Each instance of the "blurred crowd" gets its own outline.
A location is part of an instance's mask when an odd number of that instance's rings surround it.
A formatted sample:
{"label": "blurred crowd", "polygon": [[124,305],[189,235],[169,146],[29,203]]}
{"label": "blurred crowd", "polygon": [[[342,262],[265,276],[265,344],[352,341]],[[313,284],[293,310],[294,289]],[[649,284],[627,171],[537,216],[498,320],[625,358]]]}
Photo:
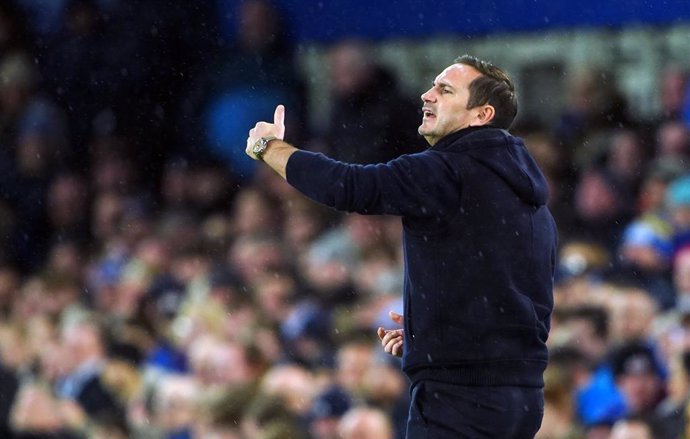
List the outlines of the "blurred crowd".
{"label": "blurred crowd", "polygon": [[[339,214],[310,202],[277,177],[243,155],[246,133],[256,120],[270,118],[276,102],[288,106],[287,140],[342,160],[362,164],[382,162],[426,147],[416,133],[420,103],[397,86],[395,74],[372,58],[372,50],[362,41],[341,41],[328,46],[329,124],[309,127],[305,84],[282,12],[267,0],[245,0],[232,10],[222,1],[171,2],[166,0],[8,0],[0,4],[0,438],[270,439],[403,439],[409,399],[408,384],[396,359],[384,354],[375,337],[376,326],[390,327],[388,310],[401,312],[402,262],[401,225],[398,218]],[[590,66],[568,74],[567,104],[554,127],[520,120],[516,127],[550,181],[551,205],[561,234],[543,425],[538,438],[690,439],[690,97],[687,71],[669,63],[658,79],[662,111],[652,120],[635,119],[610,72]]]}

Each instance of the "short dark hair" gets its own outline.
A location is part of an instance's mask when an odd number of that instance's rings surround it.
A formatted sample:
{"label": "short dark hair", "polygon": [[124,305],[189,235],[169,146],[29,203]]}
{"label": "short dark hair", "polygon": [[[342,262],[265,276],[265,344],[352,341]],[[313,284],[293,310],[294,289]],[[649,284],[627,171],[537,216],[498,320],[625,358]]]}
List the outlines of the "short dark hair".
{"label": "short dark hair", "polygon": [[455,63],[471,66],[481,73],[482,75],[471,82],[469,86],[469,97],[467,109],[474,108],[483,105],[488,104],[494,107],[495,113],[494,117],[490,124],[499,128],[506,129],[510,128],[517,114],[517,99],[514,86],[506,72],[490,63],[479,59],[470,55],[463,55],[454,60]]}

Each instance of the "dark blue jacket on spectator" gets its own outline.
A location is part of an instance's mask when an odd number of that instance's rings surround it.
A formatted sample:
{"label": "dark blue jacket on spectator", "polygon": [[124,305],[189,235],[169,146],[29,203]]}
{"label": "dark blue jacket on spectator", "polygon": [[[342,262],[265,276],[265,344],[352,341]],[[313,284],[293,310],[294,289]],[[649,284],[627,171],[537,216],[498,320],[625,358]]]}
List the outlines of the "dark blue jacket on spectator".
{"label": "dark blue jacket on spectator", "polygon": [[521,140],[504,131],[490,127],[471,127],[448,135],[424,152],[403,156],[385,164],[369,165],[349,165],[332,160],[320,154],[298,151],[289,158],[286,171],[288,182],[310,198],[337,209],[367,214],[388,214],[402,216],[404,229],[405,281],[404,291],[405,333],[403,369],[412,381],[427,379],[471,385],[543,386],[542,374],[547,362],[546,342],[553,305],[552,291],[557,235],[552,217],[545,204],[548,196],[546,181]]}

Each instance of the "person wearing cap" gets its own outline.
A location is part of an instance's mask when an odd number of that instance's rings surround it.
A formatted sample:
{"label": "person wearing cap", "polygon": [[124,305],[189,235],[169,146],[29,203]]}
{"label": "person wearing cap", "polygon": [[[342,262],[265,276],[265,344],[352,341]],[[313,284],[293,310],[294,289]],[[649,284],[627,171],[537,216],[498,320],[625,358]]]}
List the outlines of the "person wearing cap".
{"label": "person wearing cap", "polygon": [[377,330],[385,351],[402,358],[402,367],[413,385],[406,438],[454,439],[460,437],[516,439],[532,438],[540,426],[544,408],[543,375],[548,359],[546,343],[553,306],[553,278],[555,267],[557,233],[554,220],[546,204],[548,197],[547,181],[521,140],[508,132],[517,113],[517,100],[513,83],[504,71],[475,57],[462,56],[436,76],[430,89],[421,95],[423,116],[418,131],[431,147],[419,153],[403,155],[384,164],[360,165],[339,162],[317,153],[299,150],[283,140],[285,135],[285,107],[277,106],[273,123],[259,122],[248,133],[246,152],[251,158],[264,162],[303,194],[334,209],[370,215],[384,214],[402,216],[405,270],[403,315],[393,315],[397,328]]}
{"label": "person wearing cap", "polygon": [[317,396],[313,402],[311,408],[308,418],[309,424],[309,429],[313,439],[339,439],[338,432],[338,425],[342,416],[351,408],[351,400],[347,393],[339,387],[334,386],[327,389]]}
{"label": "person wearing cap", "polygon": [[652,350],[644,344],[633,342],[621,346],[613,352],[611,365],[617,388],[625,401],[627,416],[648,416],[652,414],[655,407],[661,400],[663,393],[663,387],[662,372]]}

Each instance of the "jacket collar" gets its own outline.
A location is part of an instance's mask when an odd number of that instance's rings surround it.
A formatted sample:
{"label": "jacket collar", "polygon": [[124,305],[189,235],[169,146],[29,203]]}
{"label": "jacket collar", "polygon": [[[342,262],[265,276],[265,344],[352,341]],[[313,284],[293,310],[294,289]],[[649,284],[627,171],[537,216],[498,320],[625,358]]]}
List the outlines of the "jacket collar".
{"label": "jacket collar", "polygon": [[450,145],[456,141],[472,133],[488,129],[495,129],[497,128],[490,125],[485,125],[481,126],[473,126],[462,129],[449,134],[442,138],[434,145],[429,148],[439,150],[445,147]]}

